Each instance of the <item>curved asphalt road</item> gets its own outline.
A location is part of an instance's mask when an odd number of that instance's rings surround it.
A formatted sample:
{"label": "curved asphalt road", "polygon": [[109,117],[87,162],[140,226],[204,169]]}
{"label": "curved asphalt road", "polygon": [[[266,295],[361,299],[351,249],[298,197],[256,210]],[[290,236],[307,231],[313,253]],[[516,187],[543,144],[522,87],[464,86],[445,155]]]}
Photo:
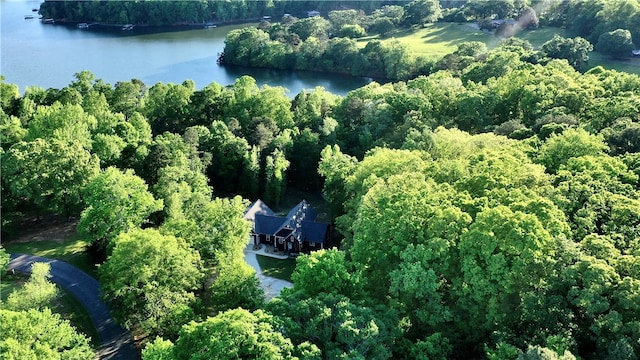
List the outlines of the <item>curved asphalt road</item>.
{"label": "curved asphalt road", "polygon": [[31,272],[31,263],[36,262],[42,262],[50,264],[52,281],[73,295],[84,306],[97,330],[102,346],[98,353],[100,359],[121,360],[130,360],[140,359],[140,355],[134,345],[131,334],[120,326],[110,315],[109,309],[101,299],[101,294],[99,284],[94,278],[66,262],[29,255],[17,254],[11,254],[11,260],[8,269],[16,272],[28,274]]}

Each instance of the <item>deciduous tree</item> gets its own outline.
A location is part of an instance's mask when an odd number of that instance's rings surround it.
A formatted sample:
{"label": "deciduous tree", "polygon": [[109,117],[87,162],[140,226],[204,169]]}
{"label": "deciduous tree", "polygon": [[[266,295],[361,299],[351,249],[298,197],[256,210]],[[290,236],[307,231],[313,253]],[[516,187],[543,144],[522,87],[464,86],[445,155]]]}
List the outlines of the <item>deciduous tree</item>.
{"label": "deciduous tree", "polygon": [[71,326],[67,320],[63,320],[58,314],[53,314],[48,308],[41,311],[33,309],[19,312],[4,309],[0,311],[0,351],[4,359],[11,360],[36,359],[84,359],[89,360],[94,359],[95,355],[87,337],[79,333]]}
{"label": "deciduous tree", "polygon": [[146,183],[130,170],[123,171],[111,167],[104,170],[90,181],[83,190],[84,197],[87,207],[83,210],[78,226],[79,232],[87,236],[103,251],[113,249],[113,241],[119,234],[138,227],[154,212],[162,209],[162,201],[154,199],[153,195],[149,192]]}
{"label": "deciduous tree", "polygon": [[147,335],[155,335],[175,336],[182,325],[195,318],[192,307],[195,297],[193,292],[201,287],[202,276],[200,258],[182,239],[169,235],[164,235],[153,229],[134,229],[121,234],[114,240],[115,246],[112,253],[98,271],[105,297],[110,304],[115,318],[128,329],[139,329]]}

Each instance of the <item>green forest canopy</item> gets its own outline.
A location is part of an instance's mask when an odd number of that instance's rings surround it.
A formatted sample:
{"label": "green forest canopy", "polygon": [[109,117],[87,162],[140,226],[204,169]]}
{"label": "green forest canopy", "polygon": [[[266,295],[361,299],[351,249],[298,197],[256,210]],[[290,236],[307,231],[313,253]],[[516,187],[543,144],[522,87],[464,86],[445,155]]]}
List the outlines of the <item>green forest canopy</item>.
{"label": "green forest canopy", "polygon": [[[263,353],[302,359],[357,358],[513,358],[540,355],[570,358],[632,358],[640,355],[640,77],[597,67],[581,74],[562,59],[539,64],[528,61],[527,46],[509,42],[480,56],[460,46],[458,67],[409,80],[381,85],[373,82],[340,98],[318,87],[288,98],[282,88],[256,85],[255,79],[244,76],[228,87],[213,83],[198,91],[192,82],[147,85],[136,79],[109,85],[83,71],[64,89],[26,88],[22,96],[15,85],[2,82],[1,110],[3,232],[10,231],[11,221],[31,212],[80,216],[82,227],[102,250],[105,261],[100,279],[111,302],[125,304],[117,319],[150,341],[144,358],[183,358],[184,349],[230,348],[233,343],[211,339],[231,339],[235,333],[254,334]],[[340,248],[300,257],[293,288],[265,305],[253,272],[239,266],[250,226],[241,218],[248,201],[230,194],[277,203],[288,185],[310,192],[323,191],[343,239]],[[118,274],[136,266],[137,285],[149,290],[142,296]],[[171,263],[183,270],[178,277],[156,269],[163,255],[170,255]],[[105,209],[101,196],[118,199]],[[346,285],[321,287],[309,280]],[[256,354],[250,345],[237,351]],[[131,200],[144,202],[138,209]]]}

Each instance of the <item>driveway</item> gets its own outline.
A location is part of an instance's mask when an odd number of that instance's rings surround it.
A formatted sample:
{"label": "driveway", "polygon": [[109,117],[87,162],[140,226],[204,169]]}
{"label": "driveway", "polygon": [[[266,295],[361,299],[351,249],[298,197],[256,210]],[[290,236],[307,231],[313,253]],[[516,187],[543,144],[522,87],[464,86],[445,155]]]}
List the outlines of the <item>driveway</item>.
{"label": "driveway", "polygon": [[111,316],[108,308],[101,298],[100,284],[92,277],[66,262],[29,255],[19,254],[11,254],[11,260],[7,269],[26,274],[31,273],[31,264],[35,262],[42,262],[50,264],[51,270],[51,280],[59,286],[72,294],[85,308],[97,330],[101,345],[98,354],[101,359],[119,360],[140,359],[140,355],[134,345],[131,334],[120,326]]}
{"label": "driveway", "polygon": [[268,301],[275,297],[279,295],[281,291],[285,288],[292,288],[293,284],[287,281],[263,275],[262,270],[257,260],[257,255],[254,251],[245,250],[245,254],[244,258],[247,263],[255,269],[261,286],[264,291],[267,302]]}

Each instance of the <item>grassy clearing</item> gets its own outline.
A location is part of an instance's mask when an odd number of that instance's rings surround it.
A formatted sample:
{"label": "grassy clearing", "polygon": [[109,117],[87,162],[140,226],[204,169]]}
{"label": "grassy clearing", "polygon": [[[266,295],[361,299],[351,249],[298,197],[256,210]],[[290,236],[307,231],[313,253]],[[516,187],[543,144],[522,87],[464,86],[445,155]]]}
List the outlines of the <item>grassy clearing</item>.
{"label": "grassy clearing", "polygon": [[[406,45],[417,55],[439,58],[456,50],[458,45],[463,42],[476,41],[485,43],[489,49],[496,47],[500,40],[490,33],[476,29],[470,23],[433,23],[422,28],[400,29],[391,33],[385,37],[374,36],[358,39],[359,46],[364,47],[369,40],[377,39],[388,42],[395,39]],[[632,58],[625,60],[614,60],[597,52],[591,52],[589,64],[591,67],[600,66],[606,68],[640,75],[640,59]],[[529,41],[537,50],[546,42],[552,39],[555,34],[565,37],[570,36],[565,29],[552,27],[544,27],[539,29],[522,31],[516,37]]]}
{"label": "grassy clearing", "polygon": [[86,251],[91,241],[84,239],[76,233],[65,239],[59,240],[47,240],[25,241],[3,243],[4,248],[10,253],[20,253],[33,255],[60,260],[67,262],[94,277],[97,277],[97,269],[88,253]]}
{"label": "grassy clearing", "polygon": [[530,42],[534,48],[538,49],[546,42],[552,39],[555,34],[559,35],[563,37],[567,37],[569,36],[564,29],[552,27],[544,27],[539,29],[531,30],[527,30],[523,31],[517,35],[517,37]]}
{"label": "grassy clearing", "polygon": [[629,58],[625,60],[614,60],[609,57],[597,52],[592,52],[590,55],[589,66],[592,67],[601,66],[606,69],[613,69],[618,71],[622,71],[633,74],[640,75],[640,58]]}
{"label": "grassy clearing", "polygon": [[13,291],[17,289],[23,285],[27,278],[26,276],[18,275],[2,274],[2,278],[0,280],[0,301],[4,302]]}
{"label": "grassy clearing", "polygon": [[296,259],[278,259],[264,256],[260,255],[257,255],[257,259],[260,266],[264,275],[287,281],[291,281],[291,275],[295,269],[296,263]]}
{"label": "grassy clearing", "polygon": [[391,33],[384,37],[374,37],[364,38],[360,40],[360,44],[363,48],[369,40],[375,39],[379,39],[385,42],[391,41],[395,39],[408,46],[415,54],[432,57],[440,57],[454,51],[461,42],[476,41],[487,43],[491,42],[494,38],[491,34],[476,29],[468,24],[448,23],[436,23],[434,24],[428,24],[423,28],[400,29]]}

